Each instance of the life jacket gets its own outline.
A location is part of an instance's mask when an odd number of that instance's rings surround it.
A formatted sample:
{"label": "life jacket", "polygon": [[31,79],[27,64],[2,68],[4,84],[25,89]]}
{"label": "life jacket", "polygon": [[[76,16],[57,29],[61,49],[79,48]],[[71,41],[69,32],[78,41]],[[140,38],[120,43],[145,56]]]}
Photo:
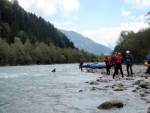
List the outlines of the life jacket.
{"label": "life jacket", "polygon": [[104,60],[107,65],[110,64],[110,57],[105,57],[105,59]]}
{"label": "life jacket", "polygon": [[130,55],[126,55],[126,62],[131,62],[132,60]]}
{"label": "life jacket", "polygon": [[116,60],[116,64],[122,64],[122,56],[118,55],[117,54],[116,58],[115,62]]}
{"label": "life jacket", "polygon": [[115,64],[116,59],[116,55],[113,55],[111,58],[111,63],[114,64]]}

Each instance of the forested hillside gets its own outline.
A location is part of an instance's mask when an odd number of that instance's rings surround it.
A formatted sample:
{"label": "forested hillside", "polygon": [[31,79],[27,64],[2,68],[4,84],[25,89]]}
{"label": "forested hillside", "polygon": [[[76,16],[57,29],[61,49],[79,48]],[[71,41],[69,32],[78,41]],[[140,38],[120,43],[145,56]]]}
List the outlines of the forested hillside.
{"label": "forested hillside", "polygon": [[0,3],[0,8],[1,26],[1,33],[0,35],[1,37],[6,39],[9,44],[14,42],[14,37],[18,37],[20,38],[22,43],[24,44],[27,38],[28,39],[29,39],[31,43],[32,44],[33,44],[38,41],[39,42],[43,42],[48,45],[51,43],[58,47],[65,48],[70,47],[74,49],[75,48],[73,43],[64,35],[57,30],[50,22],[45,21],[42,17],[38,17],[34,14],[30,13],[27,13],[24,9],[20,7],[17,0],[14,0],[13,3],[9,2],[6,0],[1,0]]}
{"label": "forested hillside", "polygon": [[118,40],[117,45],[114,50],[114,51],[121,52],[124,57],[125,57],[126,52],[128,49],[133,56],[135,60],[135,63],[143,63],[144,60],[147,60],[147,55],[150,51],[150,28],[146,28],[148,29],[143,29],[136,33],[135,33],[132,31],[122,31]]}
{"label": "forested hillside", "polygon": [[94,55],[83,51],[79,51],[70,40],[49,22],[45,21],[42,17],[38,17],[34,14],[27,12],[20,6],[19,5],[17,0],[12,1],[14,2],[10,2],[7,0],[0,0],[0,65],[10,65],[41,64],[62,63],[71,63],[78,62],[80,58],[84,59],[84,61],[96,61],[100,60],[100,57]]}

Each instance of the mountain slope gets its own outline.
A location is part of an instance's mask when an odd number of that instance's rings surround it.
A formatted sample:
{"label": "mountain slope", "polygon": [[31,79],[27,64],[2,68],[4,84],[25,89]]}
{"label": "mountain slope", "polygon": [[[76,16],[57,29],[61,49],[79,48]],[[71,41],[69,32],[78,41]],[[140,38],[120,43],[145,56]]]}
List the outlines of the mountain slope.
{"label": "mountain slope", "polygon": [[63,33],[74,43],[75,47],[76,47],[81,50],[83,49],[84,50],[88,52],[93,53],[96,55],[106,54],[110,54],[112,51],[111,49],[103,45],[97,43],[93,41],[87,37],[84,37],[84,36],[73,31],[59,30]]}

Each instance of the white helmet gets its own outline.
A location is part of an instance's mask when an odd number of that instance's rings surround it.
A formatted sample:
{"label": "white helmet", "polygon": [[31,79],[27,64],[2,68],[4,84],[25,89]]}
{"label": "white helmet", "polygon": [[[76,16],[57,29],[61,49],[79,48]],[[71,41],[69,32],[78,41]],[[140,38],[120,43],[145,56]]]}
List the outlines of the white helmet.
{"label": "white helmet", "polygon": [[126,51],[127,54],[131,52],[127,51]]}
{"label": "white helmet", "polygon": [[105,56],[108,56],[106,53]]}

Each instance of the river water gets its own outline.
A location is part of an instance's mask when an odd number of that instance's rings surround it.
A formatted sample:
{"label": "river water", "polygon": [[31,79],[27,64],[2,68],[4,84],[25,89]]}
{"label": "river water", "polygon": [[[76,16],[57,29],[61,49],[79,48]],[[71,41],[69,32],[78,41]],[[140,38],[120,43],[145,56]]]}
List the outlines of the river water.
{"label": "river water", "polygon": [[[130,88],[125,91],[119,92],[115,92],[110,88],[107,90],[90,90],[94,86],[84,82],[95,80],[102,76],[100,73],[93,73],[81,72],[79,69],[78,64],[57,64],[55,65],[43,65],[21,66],[12,66],[0,67],[0,113],[111,113],[146,113],[149,106],[145,102],[141,100],[139,94],[133,92]],[[103,102],[108,100],[112,100],[117,99],[122,100],[125,104],[123,108],[115,108],[108,110],[101,110],[96,108]],[[97,87],[102,87],[105,85],[100,83]],[[56,67],[56,72],[50,72]],[[111,82],[106,84],[111,86]],[[113,77],[109,78],[108,77],[105,79],[110,79]],[[82,90],[82,92],[79,91]]]}

